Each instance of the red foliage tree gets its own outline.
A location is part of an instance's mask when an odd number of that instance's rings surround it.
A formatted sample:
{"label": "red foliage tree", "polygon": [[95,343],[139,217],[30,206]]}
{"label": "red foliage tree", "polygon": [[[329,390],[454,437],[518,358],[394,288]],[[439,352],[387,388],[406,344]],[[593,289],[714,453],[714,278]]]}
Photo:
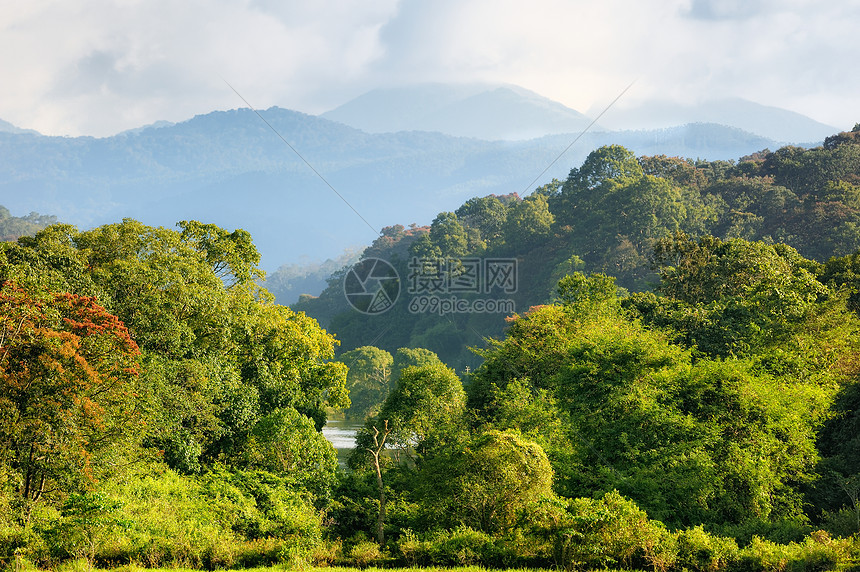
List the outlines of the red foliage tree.
{"label": "red foliage tree", "polygon": [[141,433],[133,424],[142,422],[137,414],[135,389],[140,352],[122,322],[91,298],[65,293],[37,297],[10,282],[0,287],[0,462],[18,479],[17,488],[25,501],[35,501],[55,489],[69,490],[95,480],[96,474],[108,464],[119,461],[124,444]]}

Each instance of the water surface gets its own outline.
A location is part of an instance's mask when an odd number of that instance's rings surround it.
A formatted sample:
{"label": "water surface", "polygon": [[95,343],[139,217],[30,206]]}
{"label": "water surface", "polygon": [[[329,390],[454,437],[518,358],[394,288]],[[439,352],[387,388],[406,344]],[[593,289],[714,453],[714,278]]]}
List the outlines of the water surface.
{"label": "water surface", "polygon": [[341,467],[346,467],[346,460],[351,452],[355,447],[355,438],[357,430],[363,425],[355,421],[336,420],[328,420],[327,424],[323,427],[322,432],[323,436],[333,445],[337,452],[338,457],[338,461]]}

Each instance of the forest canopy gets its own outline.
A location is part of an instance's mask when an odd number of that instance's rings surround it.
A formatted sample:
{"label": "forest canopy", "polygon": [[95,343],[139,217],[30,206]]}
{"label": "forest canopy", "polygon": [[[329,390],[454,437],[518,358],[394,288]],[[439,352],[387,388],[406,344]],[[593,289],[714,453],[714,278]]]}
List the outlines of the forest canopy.
{"label": "forest canopy", "polygon": [[[0,247],[0,562],[49,566],[80,557],[99,565],[133,562],[213,569],[268,564],[445,565],[682,570],[848,569],[860,562],[860,302],[860,159],[857,137],[848,132],[811,149],[789,147],[728,162],[637,156],[619,145],[597,149],[563,181],[550,182],[527,196],[478,196],[423,227],[388,226],[362,257],[385,259],[405,278],[412,259],[441,260],[460,273],[476,260],[515,261],[519,278],[491,295],[516,301],[515,312],[434,314],[409,311],[407,298],[378,316],[348,310],[341,270],[320,298],[305,298],[291,309],[277,304],[260,284],[259,255],[248,232],[182,220],[174,231],[129,219],[84,231],[56,223]],[[334,415],[362,424],[345,467],[320,431]]]}
{"label": "forest canopy", "polygon": [[[767,150],[729,162],[661,156],[638,156],[622,146],[612,145],[596,149],[562,181],[555,180],[540,187],[524,198],[517,195],[474,197],[453,211],[440,213],[428,227],[392,225],[362,254],[364,258],[380,258],[393,264],[405,286],[410,273],[411,259],[465,260],[478,258],[515,260],[519,282],[515,292],[457,294],[460,299],[490,298],[513,301],[517,310],[554,301],[557,280],[575,271],[603,273],[615,277],[617,285],[631,292],[654,291],[660,279],[653,250],[663,241],[679,234],[694,237],[710,236],[724,241],[734,239],[791,246],[802,257],[822,264],[832,257],[845,257],[860,249],[860,146],[856,130],[829,137],[823,146],[814,148],[786,147],[773,151]],[[334,273],[329,287],[318,297],[307,297],[292,306],[314,317],[341,339],[340,352],[372,344],[393,354],[399,347],[425,347],[437,353],[444,362],[459,369],[479,367],[481,360],[468,347],[483,346],[483,337],[501,337],[505,328],[504,313],[454,313],[409,312],[410,296],[402,296],[395,306],[383,314],[370,316],[354,312],[342,295],[342,274]]]}

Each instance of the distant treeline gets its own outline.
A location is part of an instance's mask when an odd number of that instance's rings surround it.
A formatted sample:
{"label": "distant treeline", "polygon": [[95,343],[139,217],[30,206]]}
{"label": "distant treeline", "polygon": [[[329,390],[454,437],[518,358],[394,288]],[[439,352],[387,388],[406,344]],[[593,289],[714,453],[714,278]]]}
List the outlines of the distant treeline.
{"label": "distant treeline", "polygon": [[8,209],[0,205],[0,241],[15,241],[20,237],[35,234],[37,231],[57,222],[56,216],[50,215],[43,215],[33,212],[24,217],[13,217]]}

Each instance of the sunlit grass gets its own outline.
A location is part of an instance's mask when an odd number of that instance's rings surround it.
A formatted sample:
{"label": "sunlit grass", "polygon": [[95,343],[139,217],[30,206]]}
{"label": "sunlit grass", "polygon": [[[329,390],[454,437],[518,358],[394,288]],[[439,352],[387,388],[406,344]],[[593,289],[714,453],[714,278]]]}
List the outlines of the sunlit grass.
{"label": "sunlit grass", "polygon": [[[488,572],[489,569],[478,566],[448,567],[381,568],[372,566],[363,568],[332,566],[328,567],[319,567],[305,566],[291,567],[282,565],[267,567],[258,567],[238,569],[244,572],[283,572],[287,571],[308,572],[355,572],[359,570],[365,572]],[[173,568],[158,568],[154,569],[132,564],[123,565],[115,568],[106,569],[100,568],[91,568],[86,560],[82,559],[64,563],[55,568],[53,572],[90,572],[94,570],[109,570],[113,572],[200,572],[196,569],[179,567]],[[525,568],[492,570],[494,572],[549,572],[545,569]],[[37,568],[25,568],[24,572],[36,572]],[[606,570],[602,572],[612,572]]]}

